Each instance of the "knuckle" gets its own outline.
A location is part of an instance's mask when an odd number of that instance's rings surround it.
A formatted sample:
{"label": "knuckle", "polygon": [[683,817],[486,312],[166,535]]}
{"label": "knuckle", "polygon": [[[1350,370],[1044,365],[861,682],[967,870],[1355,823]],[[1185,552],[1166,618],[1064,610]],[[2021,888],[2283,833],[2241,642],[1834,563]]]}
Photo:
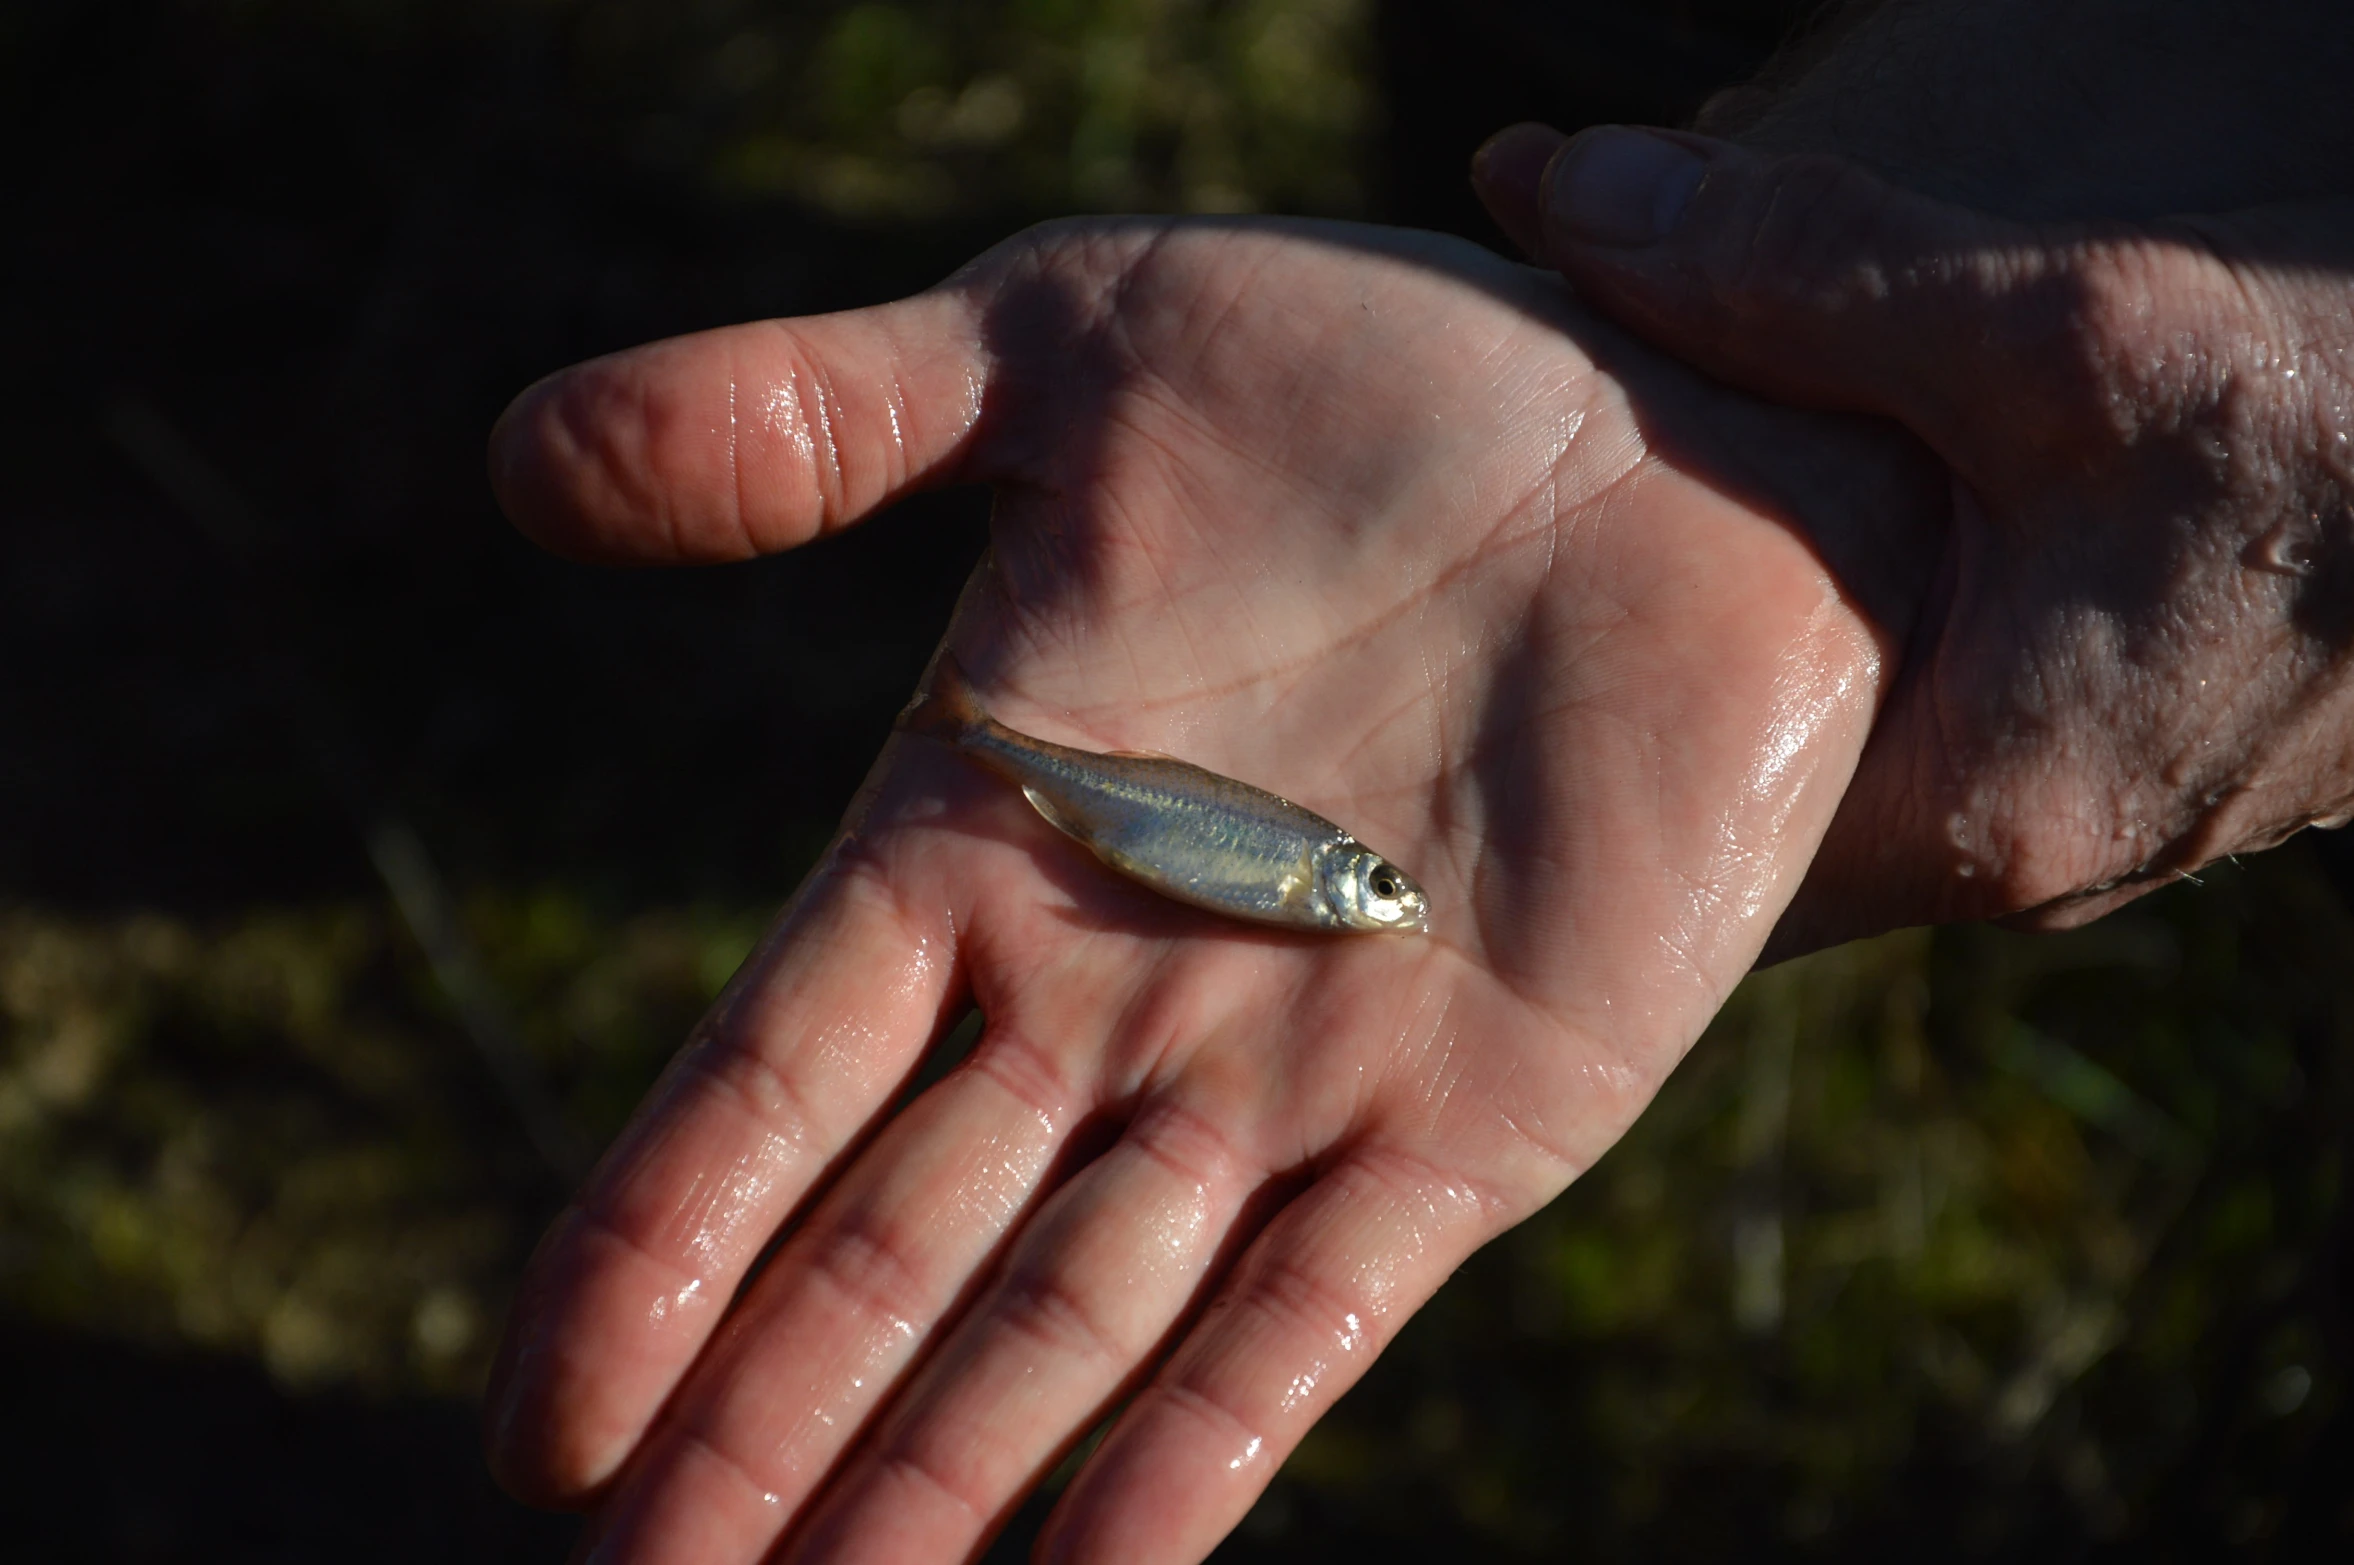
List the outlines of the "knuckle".
{"label": "knuckle", "polygon": [[1047,1124],[1062,1125],[1069,1117],[1074,1091],[1060,1064],[1047,1047],[1015,1019],[986,1024],[980,1044],[965,1068],[1001,1091],[1012,1104]]}
{"label": "knuckle", "polygon": [[730,1450],[726,1442],[712,1433],[686,1426],[679,1431],[677,1449],[681,1460],[689,1461],[718,1476],[727,1484],[746,1496],[766,1496],[775,1480],[754,1471],[745,1458]]}
{"label": "knuckle", "polygon": [[976,1475],[969,1475],[944,1462],[924,1444],[897,1445],[878,1458],[883,1473],[894,1486],[918,1498],[944,1502],[952,1511],[976,1521],[989,1516],[991,1507],[983,1495],[983,1483]]}
{"label": "knuckle", "polygon": [[1128,1137],[1138,1151],[1184,1185],[1205,1190],[1222,1182],[1236,1161],[1228,1133],[1201,1112],[1166,1098],[1154,1101],[1132,1125]]}
{"label": "knuckle", "polygon": [[2199,245],[2161,236],[2132,233],[2078,237],[2048,244],[2040,253],[2018,259],[2007,285],[2002,329],[2013,360],[2008,377],[2033,414],[2014,421],[2022,438],[2089,457],[2136,448],[2148,438],[2179,434],[2186,422],[2210,417],[2224,388],[2215,373],[2214,309],[2222,294],[2237,289],[2214,256]]}
{"label": "knuckle", "polygon": [[799,1082],[756,1048],[741,1043],[710,1040],[699,1044],[684,1063],[691,1080],[702,1082],[708,1091],[731,1103],[771,1141],[797,1147],[807,1146],[817,1130],[814,1112]]}
{"label": "knuckle", "polygon": [[831,1225],[818,1237],[809,1263],[812,1274],[818,1277],[855,1312],[873,1321],[911,1325],[928,1320],[936,1310],[935,1291],[911,1255],[906,1239],[870,1214],[854,1211]]}
{"label": "knuckle", "polygon": [[1178,1380],[1158,1388],[1159,1401],[1176,1414],[1208,1429],[1216,1444],[1229,1449],[1261,1449],[1265,1431],[1234,1404],[1221,1382]]}
{"label": "knuckle", "polygon": [[1364,1147],[1349,1166],[1349,1176],[1373,1184],[1377,1198],[1395,1209],[1420,1213],[1424,1240],[1435,1239],[1440,1232],[1468,1224],[1483,1234],[1492,1233],[1501,1221],[1514,1221],[1525,1206],[1516,1196],[1465,1169],[1444,1167],[1404,1145],[1388,1142]]}
{"label": "knuckle", "polygon": [[1051,1354],[1074,1356],[1101,1363],[1124,1361],[1132,1351],[1071,1280],[1058,1269],[1046,1267],[1033,1270],[1018,1270],[1008,1278],[999,1314],[1013,1330],[1044,1347]]}
{"label": "knuckle", "polygon": [[628,1216],[597,1199],[581,1201],[565,1235],[571,1254],[565,1257],[577,1274],[593,1266],[610,1269],[616,1263],[650,1273],[671,1291],[708,1281],[708,1256],[697,1254],[691,1246],[672,1242],[677,1236],[664,1229],[642,1234]]}
{"label": "knuckle", "polygon": [[1836,313],[1885,298],[1888,292],[1888,188],[1844,158],[1807,155],[1778,160],[1765,176],[1740,190],[1709,258],[1711,284],[1721,306],[1737,317]]}
{"label": "knuckle", "polygon": [[1279,1255],[1270,1260],[1248,1297],[1259,1309],[1309,1338],[1320,1341],[1362,1341],[1377,1315],[1372,1299],[1330,1281],[1291,1258]]}
{"label": "knuckle", "polygon": [[2182,368],[2180,356],[2187,345],[2167,322],[2161,300],[2184,280],[2167,274],[2173,269],[2139,245],[2093,242],[2062,251],[2050,273],[2052,301],[2031,344],[2037,351],[2037,382],[2057,397],[2073,435],[2119,442],[2131,440],[2159,388]]}

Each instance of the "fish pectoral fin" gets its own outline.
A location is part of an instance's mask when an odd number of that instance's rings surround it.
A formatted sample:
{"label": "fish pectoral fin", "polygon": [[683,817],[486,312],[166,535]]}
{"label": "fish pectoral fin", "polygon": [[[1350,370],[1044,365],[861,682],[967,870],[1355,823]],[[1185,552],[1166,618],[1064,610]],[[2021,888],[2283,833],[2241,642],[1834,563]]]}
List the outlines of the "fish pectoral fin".
{"label": "fish pectoral fin", "polygon": [[1310,877],[1287,873],[1279,884],[1278,907],[1306,914],[1311,922],[1320,927],[1328,927],[1334,922],[1329,901]]}
{"label": "fish pectoral fin", "polygon": [[1034,786],[1023,786],[1022,791],[1024,796],[1042,818],[1067,835],[1084,840],[1082,833],[1073,821],[1060,810],[1050,796]]}
{"label": "fish pectoral fin", "polygon": [[1059,807],[1053,798],[1034,786],[1024,786],[1022,792],[1033,807],[1046,821],[1087,849],[1106,864],[1132,878],[1156,887],[1166,887],[1169,877],[1151,860],[1128,851],[1116,840],[1109,840],[1086,828]]}
{"label": "fish pectoral fin", "polygon": [[1176,758],[1162,752],[1139,750],[1122,749],[1104,752],[1111,756],[1125,759],[1155,761],[1175,761]]}

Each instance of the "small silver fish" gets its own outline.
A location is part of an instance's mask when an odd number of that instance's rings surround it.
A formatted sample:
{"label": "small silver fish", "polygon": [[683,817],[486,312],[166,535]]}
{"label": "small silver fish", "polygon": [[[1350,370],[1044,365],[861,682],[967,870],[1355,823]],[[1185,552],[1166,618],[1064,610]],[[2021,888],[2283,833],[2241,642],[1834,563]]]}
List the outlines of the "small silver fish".
{"label": "small silver fish", "polygon": [[943,652],[925,692],[900,715],[900,728],[941,739],[1019,786],[1039,814],[1115,869],[1176,900],[1233,917],[1292,928],[1322,931],[1423,932],[1427,926],[1427,898],[1411,878],[1334,823],[1271,793],[1168,756],[1084,751],[1035,739],[1000,724],[981,706],[959,664]]}

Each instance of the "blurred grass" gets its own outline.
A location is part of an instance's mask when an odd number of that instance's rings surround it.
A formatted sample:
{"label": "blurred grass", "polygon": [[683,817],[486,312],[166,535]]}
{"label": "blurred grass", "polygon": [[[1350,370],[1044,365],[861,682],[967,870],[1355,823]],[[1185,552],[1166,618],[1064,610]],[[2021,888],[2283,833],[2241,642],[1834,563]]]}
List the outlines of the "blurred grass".
{"label": "blurred grass", "polygon": [[[1362,0],[1249,0],[1216,6],[1184,0],[1014,0],[998,7],[946,2],[894,5],[867,2],[748,21],[707,57],[730,107],[713,173],[728,186],[753,193],[788,193],[849,216],[927,219],[969,209],[1240,211],[1271,209],[1347,215],[1361,208],[1362,144],[1369,118]],[[616,25],[598,48],[627,47]]]}
{"label": "blurred grass", "polygon": [[[397,920],[382,906],[267,909],[206,925],[150,913],[98,921],[14,908],[0,916],[0,1304],[17,1315],[63,1327],[254,1356],[290,1388],[345,1385],[382,1393],[470,1394],[477,1390],[522,1246],[517,1217],[535,1208],[532,1158]],[[601,1144],[750,946],[758,924],[744,914],[698,907],[600,915],[574,896],[478,894],[466,920],[524,1017],[530,1051],[572,1122]]]}
{"label": "blurred grass", "polygon": [[[2311,1268],[2342,1206],[2354,921],[2304,855],[2284,853],[2060,938],[1973,928],[1895,934],[1752,976],[1626,1140],[1553,1207],[1475,1260],[1289,1466],[1239,1548],[1348,1536],[1474,1538],[1500,1556],[1546,1557],[1569,1547],[1706,1553],[1720,1528],[1796,1548],[1944,1522],[1988,1552],[2053,1529],[2091,1539],[2133,1536],[2166,1508],[2186,1457],[2223,1426],[2238,1453],[2197,1475],[2251,1538],[2346,1392],[2343,1346]],[[287,1386],[462,1395],[476,1388],[522,1243],[515,1193],[529,1162],[396,924],[377,906],[255,911],[207,926],[154,915],[68,919],[19,907],[0,920],[0,1304],[19,1317],[253,1355]],[[609,909],[556,888],[470,896],[466,922],[525,1018],[532,1053],[577,1126],[605,1137],[756,936],[760,908]]]}
{"label": "blurred grass", "polygon": [[1361,209],[1368,137],[1376,130],[1367,0],[707,0],[687,5],[628,0],[312,0],[303,4],[243,0],[209,7],[235,27],[353,37],[380,48],[466,37],[521,48],[554,77],[587,134],[614,142],[634,165],[737,196],[791,198],[844,218],[905,224],[981,212],[1284,210],[1346,216]]}

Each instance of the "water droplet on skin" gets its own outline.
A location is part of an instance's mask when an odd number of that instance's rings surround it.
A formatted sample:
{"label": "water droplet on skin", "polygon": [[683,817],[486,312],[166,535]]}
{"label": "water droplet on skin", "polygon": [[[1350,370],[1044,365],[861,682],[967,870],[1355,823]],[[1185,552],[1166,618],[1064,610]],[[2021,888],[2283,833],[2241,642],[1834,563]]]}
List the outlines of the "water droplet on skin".
{"label": "water droplet on skin", "polygon": [[1976,871],[1976,865],[1965,861],[1957,865],[1955,872],[1958,878],[1965,879],[1974,878]]}
{"label": "water droplet on skin", "polygon": [[2300,576],[2309,575],[2315,568],[2317,518],[2283,521],[2269,530],[2251,545],[2243,559],[2249,568],[2274,574]]}

